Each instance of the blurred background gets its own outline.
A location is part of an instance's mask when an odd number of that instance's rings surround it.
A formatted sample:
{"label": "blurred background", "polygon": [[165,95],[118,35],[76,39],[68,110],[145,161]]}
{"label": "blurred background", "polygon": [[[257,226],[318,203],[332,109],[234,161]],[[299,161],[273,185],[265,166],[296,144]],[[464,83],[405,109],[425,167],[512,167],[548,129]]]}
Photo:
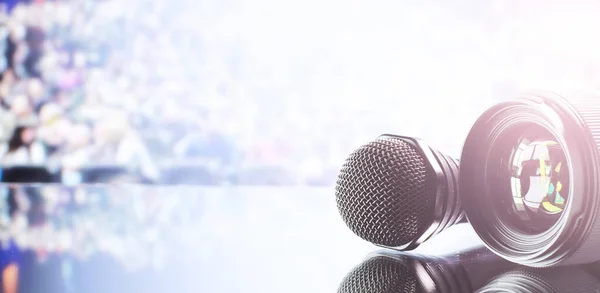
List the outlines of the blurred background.
{"label": "blurred background", "polygon": [[[600,44],[595,37],[600,29],[598,1],[474,1],[309,0],[303,1],[247,0],[54,0],[2,0],[0,12],[0,159],[4,215],[1,227],[3,292],[30,292],[96,292],[88,284],[98,284],[98,272],[111,272],[117,280],[123,269],[147,281],[158,272],[167,279],[176,274],[203,289],[224,292],[250,291],[259,281],[242,272],[261,272],[256,263],[274,267],[285,266],[286,262],[302,262],[295,273],[309,273],[314,266],[331,267],[331,275],[321,275],[310,291],[331,291],[357,258],[348,254],[370,248],[348,232],[337,216],[332,187],[343,160],[353,149],[383,133],[417,136],[450,155],[459,156],[464,138],[475,119],[490,105],[532,88],[597,87],[600,80]],[[292,277],[280,272],[262,292],[287,290]],[[315,250],[314,258],[295,258],[284,248],[293,245]],[[225,273],[236,275],[240,281],[234,284],[222,278]],[[328,238],[326,245],[312,240]],[[99,286],[97,291],[117,290]]]}
{"label": "blurred background", "polygon": [[[61,183],[105,182],[111,168],[126,168],[131,175],[122,181],[158,183],[330,185],[344,157],[357,146],[383,132],[419,136],[438,148],[458,157],[464,137],[477,116],[493,102],[510,98],[526,88],[579,84],[596,85],[599,43],[591,37],[599,29],[593,13],[600,5],[592,1],[578,1],[568,4],[557,1],[461,1],[453,4],[430,0],[407,4],[384,0],[370,1],[304,1],[298,3],[263,0],[139,1],[92,0],[32,1],[4,0],[0,37],[5,58],[0,58],[1,162],[4,167],[43,165]],[[105,171],[102,175],[84,173],[94,166]]]}

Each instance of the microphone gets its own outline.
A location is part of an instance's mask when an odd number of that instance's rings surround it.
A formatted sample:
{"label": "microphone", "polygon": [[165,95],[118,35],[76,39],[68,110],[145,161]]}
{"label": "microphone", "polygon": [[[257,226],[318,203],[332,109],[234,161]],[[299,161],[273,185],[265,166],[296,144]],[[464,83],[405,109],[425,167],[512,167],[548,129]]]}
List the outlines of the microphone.
{"label": "microphone", "polygon": [[344,278],[338,288],[338,293],[420,293],[437,292],[441,293],[470,292],[487,284],[491,279],[518,266],[507,261],[496,255],[481,245],[470,250],[444,257],[434,257],[395,251],[378,251],[370,255]]}
{"label": "microphone", "polygon": [[385,134],[380,136],[374,141],[360,147],[349,156],[342,167],[336,183],[336,200],[338,209],[346,225],[359,237],[378,246],[400,250],[412,250],[428,239],[450,226],[462,221],[464,217],[458,196],[458,161],[443,154],[416,138]]}

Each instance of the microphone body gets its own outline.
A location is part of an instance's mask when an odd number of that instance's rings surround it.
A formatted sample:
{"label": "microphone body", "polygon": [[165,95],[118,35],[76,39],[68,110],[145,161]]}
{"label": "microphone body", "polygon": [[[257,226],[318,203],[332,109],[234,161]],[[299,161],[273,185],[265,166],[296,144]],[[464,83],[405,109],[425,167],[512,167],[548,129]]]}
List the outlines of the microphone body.
{"label": "microphone body", "polygon": [[430,147],[424,142],[416,138],[386,134],[379,137],[374,141],[360,147],[349,156],[342,167],[336,183],[336,200],[338,209],[347,226],[356,234],[363,239],[379,246],[399,250],[411,250],[448,227],[464,220],[458,193],[458,160],[449,157]]}

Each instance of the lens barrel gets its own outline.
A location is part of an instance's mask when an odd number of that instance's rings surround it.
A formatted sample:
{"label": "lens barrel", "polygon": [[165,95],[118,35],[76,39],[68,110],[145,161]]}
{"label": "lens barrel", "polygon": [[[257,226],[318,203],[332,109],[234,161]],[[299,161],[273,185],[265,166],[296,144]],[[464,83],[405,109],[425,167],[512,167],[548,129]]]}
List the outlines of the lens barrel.
{"label": "lens barrel", "polygon": [[[578,93],[565,95],[549,92],[526,93],[514,101],[500,103],[486,111],[475,123],[466,139],[460,163],[460,174],[459,185],[463,208],[470,223],[489,249],[509,261],[532,267],[544,267],[556,265],[588,263],[600,260],[600,94]],[[564,198],[564,207],[560,212],[545,220],[545,225],[525,223],[514,208],[525,200],[516,196],[515,190],[526,188],[519,185],[515,188],[514,177],[524,175],[512,164],[514,157],[523,156],[519,144],[537,139],[551,140],[559,146],[564,154],[564,161],[568,166],[568,183],[563,192],[569,196]],[[537,177],[531,177],[531,184],[549,186],[549,178],[545,177],[546,168],[545,163],[551,165],[557,162],[540,160]]]}

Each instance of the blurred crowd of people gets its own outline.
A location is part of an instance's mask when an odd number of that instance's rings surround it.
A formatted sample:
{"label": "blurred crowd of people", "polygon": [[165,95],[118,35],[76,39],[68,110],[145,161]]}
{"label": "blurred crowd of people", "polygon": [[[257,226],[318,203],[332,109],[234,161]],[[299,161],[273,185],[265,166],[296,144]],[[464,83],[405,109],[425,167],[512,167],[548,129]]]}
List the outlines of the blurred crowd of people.
{"label": "blurred crowd of people", "polygon": [[[335,160],[310,140],[294,141],[292,129],[277,122],[282,113],[276,104],[269,102],[271,109],[254,109],[260,104],[259,93],[245,100],[231,98],[234,86],[219,80],[219,70],[209,64],[199,69],[184,65],[201,63],[193,49],[196,38],[174,24],[165,28],[170,7],[166,1],[147,3],[87,0],[65,1],[26,1],[11,4],[0,17],[0,46],[5,54],[0,60],[0,142],[0,163],[3,167],[18,165],[45,165],[54,170],[61,169],[63,180],[77,182],[78,170],[84,166],[105,165],[124,166],[152,181],[160,181],[162,167],[199,165],[211,172],[222,174],[243,173],[242,177],[256,177],[267,183],[304,182],[320,176],[327,167],[338,167],[339,157]],[[197,87],[198,80],[210,81],[214,86]],[[294,169],[294,175],[282,176],[286,169]]]}
{"label": "blurred crowd of people", "polygon": [[[0,101],[2,106],[0,130],[0,138],[3,142],[0,162],[3,167],[19,165],[45,165],[55,169],[61,168],[68,179],[69,172],[90,164],[125,165],[137,168],[150,178],[157,178],[156,167],[139,133],[134,130],[130,120],[130,113],[118,105],[112,105],[106,101],[101,91],[107,88],[107,84],[117,82],[120,66],[109,66],[108,62],[116,63],[108,50],[110,40],[102,38],[102,30],[96,31],[97,27],[88,25],[94,22],[93,12],[87,3],[55,1],[50,2],[37,1],[29,3],[19,3],[6,9],[7,13],[0,15],[1,47],[5,53],[1,61]],[[119,99],[127,100],[115,93]]]}
{"label": "blurred crowd of people", "polygon": [[[501,0],[484,4],[438,4],[445,8],[432,11],[428,2],[405,5],[389,3],[356,3],[361,7],[332,5],[321,7],[317,0],[298,6],[265,0],[259,5],[247,5],[244,0],[211,1],[73,0],[3,0],[6,8],[0,19],[0,46],[5,54],[0,57],[0,165],[39,164],[65,169],[63,179],[77,183],[77,169],[89,164],[126,166],[151,180],[160,182],[164,169],[203,167],[205,172],[225,177],[237,176],[264,183],[331,181],[347,154],[359,145],[384,132],[420,137],[446,153],[459,156],[463,140],[475,119],[492,103],[507,99],[530,87],[597,80],[595,44],[587,38],[578,39],[560,24],[549,30],[543,18],[565,10],[557,7],[534,20],[523,11],[537,11],[534,5],[503,5]],[[195,176],[187,172],[172,172],[167,177]],[[553,34],[561,28],[563,42],[557,42]],[[574,10],[569,15],[576,20],[582,12]],[[269,13],[262,6],[269,6],[279,13]],[[335,14],[337,21],[333,24],[329,16]],[[570,50],[577,42],[581,50]]]}

